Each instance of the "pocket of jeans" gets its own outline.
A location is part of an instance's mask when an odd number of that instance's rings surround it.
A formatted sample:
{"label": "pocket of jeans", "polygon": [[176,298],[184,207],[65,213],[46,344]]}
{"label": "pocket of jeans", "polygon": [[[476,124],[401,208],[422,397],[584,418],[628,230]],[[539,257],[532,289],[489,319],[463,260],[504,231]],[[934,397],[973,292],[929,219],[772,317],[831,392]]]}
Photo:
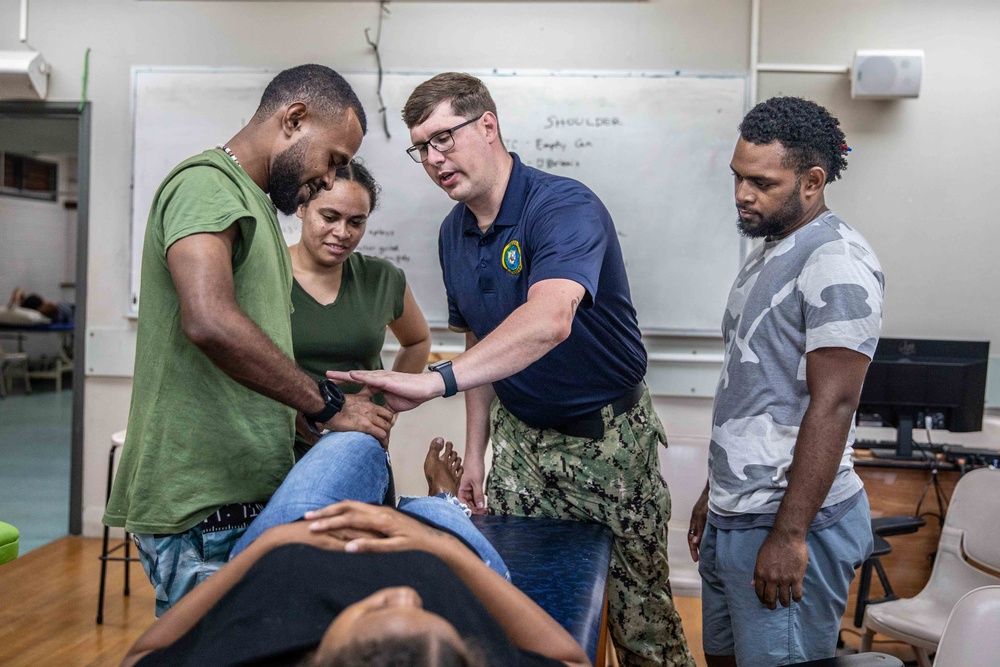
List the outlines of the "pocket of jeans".
{"label": "pocket of jeans", "polygon": [[[136,534],[132,534],[133,541],[137,551],[140,562],[148,578],[154,587],[158,585],[159,579],[158,573],[156,567],[157,563],[156,554],[156,538],[150,535],[142,538]],[[152,555],[148,549],[143,547],[143,541],[148,541],[152,543]]]}

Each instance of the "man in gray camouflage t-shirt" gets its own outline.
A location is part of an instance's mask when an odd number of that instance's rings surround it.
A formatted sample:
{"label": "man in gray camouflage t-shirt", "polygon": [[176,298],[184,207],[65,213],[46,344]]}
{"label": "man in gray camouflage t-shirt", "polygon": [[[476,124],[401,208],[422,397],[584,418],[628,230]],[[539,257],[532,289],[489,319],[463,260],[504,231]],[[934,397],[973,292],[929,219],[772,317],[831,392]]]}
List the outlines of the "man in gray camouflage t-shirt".
{"label": "man in gray camouflage t-shirt", "polygon": [[714,405],[708,484],[692,515],[689,545],[703,579],[704,648],[709,665],[754,665],[779,664],[832,657],[854,570],[872,550],[868,501],[852,465],[853,419],[865,374],[880,333],[884,278],[875,254],[862,236],[826,208],[824,192],[846,166],[847,147],[837,120],[817,104],[796,98],[774,98],[756,106],[744,119],[731,165],[741,234],[764,241],[749,255],[732,288],[722,325],[726,354]]}

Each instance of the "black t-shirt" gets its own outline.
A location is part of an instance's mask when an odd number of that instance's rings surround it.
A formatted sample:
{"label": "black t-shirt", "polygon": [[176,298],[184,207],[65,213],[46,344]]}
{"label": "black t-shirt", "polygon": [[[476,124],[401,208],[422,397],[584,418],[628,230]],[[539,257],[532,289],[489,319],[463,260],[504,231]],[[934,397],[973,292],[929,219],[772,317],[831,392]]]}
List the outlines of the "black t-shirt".
{"label": "black t-shirt", "polygon": [[196,625],[173,645],[149,654],[139,664],[144,667],[152,665],[295,665],[310,651],[316,647],[330,623],[344,608],[386,587],[409,586],[419,592],[424,608],[445,618],[465,640],[473,640],[492,665],[563,665],[559,662],[516,647],[462,581],[438,557],[419,551],[378,554],[352,554],[329,551],[302,544],[281,545],[261,558],[231,590]]}

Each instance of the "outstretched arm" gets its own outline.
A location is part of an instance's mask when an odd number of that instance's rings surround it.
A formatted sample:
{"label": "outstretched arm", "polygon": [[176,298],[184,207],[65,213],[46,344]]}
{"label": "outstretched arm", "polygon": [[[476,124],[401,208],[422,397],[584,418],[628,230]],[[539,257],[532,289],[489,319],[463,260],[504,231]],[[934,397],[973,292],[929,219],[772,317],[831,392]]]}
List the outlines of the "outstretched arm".
{"label": "outstretched arm", "polygon": [[[463,391],[506,378],[522,370],[539,359],[562,342],[570,335],[575,314],[585,294],[584,286],[574,281],[565,279],[541,280],[529,289],[527,301],[515,310],[492,332],[470,349],[453,360],[452,366],[459,390]],[[340,381],[350,381],[364,383],[383,393],[388,406],[396,411],[406,411],[445,393],[444,381],[438,373],[426,373],[414,376],[386,371],[353,371],[346,373],[330,371],[328,377]]]}
{"label": "outstretched arm", "polygon": [[345,501],[307,514],[311,529],[321,533],[348,529],[377,533],[386,537],[361,537],[348,542],[344,550],[350,552],[392,552],[416,549],[430,552],[441,558],[470,589],[515,645],[565,663],[572,667],[582,667],[590,664],[585,652],[567,631],[531,599],[492,570],[477,556],[450,534],[434,529],[390,508],[351,501]]}
{"label": "outstretched arm", "polygon": [[803,418],[796,442],[788,486],[780,505],[771,531],[759,550],[752,583],[761,602],[770,609],[775,609],[777,601],[787,608],[791,600],[799,601],[803,594],[802,584],[808,561],[806,534],[830,489],[842,458],[869,361],[865,355],[845,348],[821,348],[806,354],[806,379],[810,397],[809,406]]}

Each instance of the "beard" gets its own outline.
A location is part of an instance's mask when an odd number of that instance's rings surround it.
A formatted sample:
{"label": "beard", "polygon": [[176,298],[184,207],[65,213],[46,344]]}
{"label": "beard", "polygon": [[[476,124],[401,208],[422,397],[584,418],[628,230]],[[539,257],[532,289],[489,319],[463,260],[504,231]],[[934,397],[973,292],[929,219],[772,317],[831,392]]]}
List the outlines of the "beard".
{"label": "beard", "polygon": [[286,215],[294,214],[299,205],[308,201],[317,188],[310,184],[309,195],[301,195],[302,188],[305,184],[302,179],[304,168],[304,157],[309,145],[309,139],[301,139],[278,155],[271,170],[269,183],[271,199],[276,208]]}
{"label": "beard", "polygon": [[737,225],[738,231],[747,238],[758,238],[779,236],[798,222],[802,217],[804,210],[803,204],[799,197],[799,181],[797,180],[794,190],[790,195],[775,212],[768,216],[756,215],[749,219],[737,218]]}

